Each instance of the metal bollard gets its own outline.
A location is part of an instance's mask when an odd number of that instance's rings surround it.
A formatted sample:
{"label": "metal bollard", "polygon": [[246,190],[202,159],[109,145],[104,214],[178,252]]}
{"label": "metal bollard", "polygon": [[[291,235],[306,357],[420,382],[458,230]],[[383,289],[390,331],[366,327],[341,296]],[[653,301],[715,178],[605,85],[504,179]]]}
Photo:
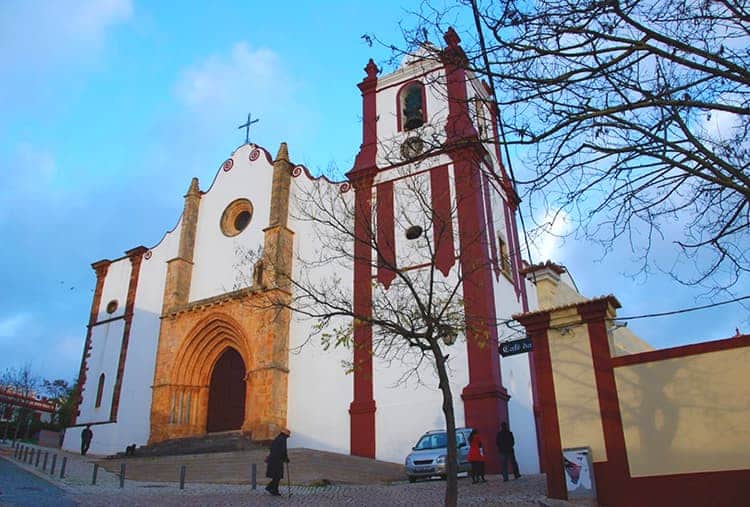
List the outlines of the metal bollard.
{"label": "metal bollard", "polygon": [[120,468],[120,489],[124,488],[124,484],[125,476],[126,465],[125,463],[121,463]]}
{"label": "metal bollard", "polygon": [[23,459],[24,463],[28,463],[29,453],[29,448],[25,446],[24,447],[24,457]]}
{"label": "metal bollard", "polygon": [[55,471],[57,458],[57,454],[53,454],[50,469],[50,475],[53,475],[54,477]]}
{"label": "metal bollard", "polygon": [[251,489],[256,491],[257,487],[257,464],[253,463],[251,467]]}
{"label": "metal bollard", "polygon": [[67,456],[63,456],[60,472],[60,476],[59,474],[60,479],[62,479],[64,478],[67,461]]}
{"label": "metal bollard", "polygon": [[184,465],[180,465],[179,484],[179,489],[182,490],[184,489],[186,466]]}
{"label": "metal bollard", "polygon": [[47,451],[45,451],[42,467],[42,470],[46,472],[48,457],[49,452]]}
{"label": "metal bollard", "polygon": [[95,485],[96,483],[97,476],[99,465],[95,463],[94,465],[92,477],[92,485]]}
{"label": "metal bollard", "polygon": [[40,459],[41,453],[41,449],[36,449],[35,467],[38,468],[39,466]]}

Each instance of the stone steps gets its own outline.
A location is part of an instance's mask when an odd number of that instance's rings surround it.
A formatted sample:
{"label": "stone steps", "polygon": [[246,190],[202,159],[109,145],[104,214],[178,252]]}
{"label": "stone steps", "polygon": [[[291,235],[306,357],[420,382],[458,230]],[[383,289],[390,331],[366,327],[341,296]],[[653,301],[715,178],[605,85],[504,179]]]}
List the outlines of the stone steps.
{"label": "stone steps", "polygon": [[[267,443],[253,441],[239,431],[217,433],[199,437],[191,437],[168,440],[145,446],[138,447],[135,451],[135,456],[144,457],[189,455],[263,449],[267,449]],[[111,458],[125,459],[125,453],[121,452]]]}
{"label": "stone steps", "polygon": [[[265,483],[265,465],[264,460],[268,453],[267,448],[241,451],[187,455],[174,455],[154,457],[131,457],[120,459],[100,459],[98,463],[110,472],[119,473],[121,462],[126,464],[126,479],[149,482],[178,482],[180,465],[186,465],[186,482],[206,483],[247,484],[251,482],[251,474],[252,464],[256,465],[258,483]],[[289,449],[290,464],[289,468],[292,484],[309,485],[329,483],[340,484],[380,484],[406,480],[402,465],[353,456],[307,449]]]}

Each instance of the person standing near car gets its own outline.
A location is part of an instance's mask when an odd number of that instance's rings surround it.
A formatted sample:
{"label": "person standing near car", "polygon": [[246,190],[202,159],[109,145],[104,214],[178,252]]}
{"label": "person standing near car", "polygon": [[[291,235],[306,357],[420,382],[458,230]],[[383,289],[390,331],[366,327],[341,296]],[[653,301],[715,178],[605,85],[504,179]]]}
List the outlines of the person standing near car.
{"label": "person standing near car", "polygon": [[500,455],[501,469],[504,482],[508,480],[508,466],[511,464],[514,476],[516,479],[520,478],[519,468],[514,453],[514,440],[513,433],[510,431],[506,422],[501,422],[501,428],[496,437],[496,442]]}
{"label": "person standing near car", "polygon": [[467,458],[471,465],[471,473],[472,483],[475,484],[479,482],[487,482],[484,476],[485,460],[483,444],[478,430],[474,429],[469,436],[469,452]]}
{"label": "person standing near car", "polygon": [[271,443],[270,452],[266,460],[267,466],[266,473],[266,477],[272,479],[265,488],[271,495],[280,496],[279,488],[279,483],[283,476],[283,470],[284,464],[289,462],[287,451],[287,440],[291,434],[289,430],[284,427]]}

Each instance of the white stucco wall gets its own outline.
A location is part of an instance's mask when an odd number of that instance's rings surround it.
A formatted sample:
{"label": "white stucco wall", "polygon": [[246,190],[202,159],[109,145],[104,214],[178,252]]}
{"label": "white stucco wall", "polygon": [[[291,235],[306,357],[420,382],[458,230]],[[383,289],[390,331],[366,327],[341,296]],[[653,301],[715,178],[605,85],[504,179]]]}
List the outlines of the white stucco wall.
{"label": "white stucco wall", "polygon": [[[253,249],[262,246],[264,237],[263,229],[268,225],[270,205],[273,170],[262,149],[258,159],[251,163],[249,156],[253,148],[249,145],[242,145],[231,155],[234,163],[230,171],[225,171],[220,168],[211,186],[201,198],[196,234],[196,240],[190,294],[190,301],[204,299],[234,290],[239,285],[246,286],[249,278],[238,280],[238,264],[237,247]],[[245,230],[236,236],[226,237],[221,230],[220,221],[223,213],[227,206],[237,198],[247,198],[253,205],[253,215],[250,223]],[[245,266],[250,275],[252,274],[252,266]]]}
{"label": "white stucco wall", "polygon": [[[91,428],[94,433],[89,453],[106,455],[124,451],[125,446],[132,444],[145,445],[149,435],[151,393],[163,295],[167,261],[176,255],[179,238],[179,222],[174,229],[166,233],[163,239],[142,260],[135,299],[135,304],[123,377],[116,423],[96,424]],[[92,337],[92,351],[87,363],[87,381],[82,394],[81,413],[77,420],[78,424],[97,423],[109,420],[112,398],[124,328],[124,319],[94,326]],[[111,299],[118,299],[118,311],[112,315],[124,315],[131,263],[127,257],[110,266],[103,290],[102,305],[103,309]],[[76,452],[80,446],[80,428],[72,428],[66,432],[63,448]],[[105,372],[105,384],[101,408],[94,408],[99,375]],[[112,281],[108,278],[113,272],[116,277]]]}
{"label": "white stucco wall", "polygon": [[[292,433],[289,443],[289,447],[305,447],[349,454],[350,442],[349,405],[353,396],[353,376],[348,373],[344,363],[352,361],[352,351],[347,347],[334,347],[324,350],[319,335],[314,333],[312,327],[314,322],[294,313],[290,329],[290,341],[287,420]],[[346,292],[351,293],[352,283],[352,268],[349,259],[334,260],[315,267],[301,262],[332,258],[331,254],[326,252],[315,225],[303,219],[303,211],[298,208],[303,205],[296,199],[305,199],[316,185],[331,185],[323,180],[312,181],[303,173],[292,180],[292,197],[289,210],[289,228],[295,232],[293,269],[295,278],[301,281],[303,276],[312,283],[331,280],[335,276],[340,277],[340,287]],[[355,193],[351,190],[341,196],[351,202]],[[333,185],[330,190],[338,193],[338,185]]]}

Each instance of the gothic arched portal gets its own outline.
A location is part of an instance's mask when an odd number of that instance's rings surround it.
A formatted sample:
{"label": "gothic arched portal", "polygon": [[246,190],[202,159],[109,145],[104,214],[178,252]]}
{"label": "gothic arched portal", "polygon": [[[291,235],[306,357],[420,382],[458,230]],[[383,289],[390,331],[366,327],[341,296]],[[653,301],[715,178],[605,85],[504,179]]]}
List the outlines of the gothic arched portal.
{"label": "gothic arched portal", "polygon": [[228,347],[221,355],[213,367],[210,380],[206,432],[216,432],[234,430],[239,430],[244,422],[246,389],[245,380],[246,368],[241,356],[235,349]]}

